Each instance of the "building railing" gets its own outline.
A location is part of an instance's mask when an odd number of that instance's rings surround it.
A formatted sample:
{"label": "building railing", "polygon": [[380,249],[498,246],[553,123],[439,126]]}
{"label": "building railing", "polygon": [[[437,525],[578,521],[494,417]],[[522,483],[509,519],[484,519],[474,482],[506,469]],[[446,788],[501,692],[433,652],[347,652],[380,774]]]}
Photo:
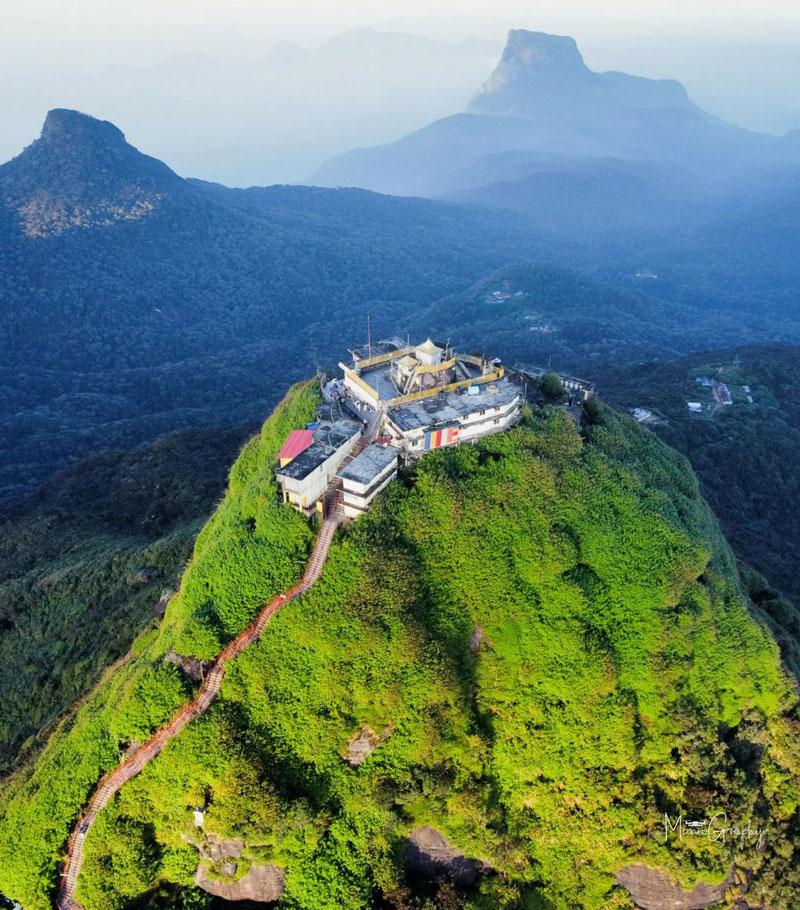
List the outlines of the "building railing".
{"label": "building railing", "polygon": [[455,364],[457,358],[453,357],[450,359],[437,364],[429,365],[419,364],[415,367],[413,375],[427,374],[439,372],[452,368]]}
{"label": "building railing", "polygon": [[356,361],[355,364],[358,369],[362,369],[366,367],[374,366],[401,357],[414,351],[415,346],[408,346],[403,348],[393,351]]}
{"label": "building railing", "polygon": [[347,377],[351,379],[355,382],[373,399],[377,402],[379,401],[379,393],[374,389],[358,375],[355,371],[348,369],[347,372]]}
{"label": "building railing", "polygon": [[457,354],[454,359],[461,361],[467,362],[473,365],[478,367],[483,368],[484,360],[480,357],[475,355],[463,354]]}
{"label": "building railing", "polygon": [[[504,374],[504,368],[497,364],[492,370],[480,376],[455,381],[451,383],[393,397],[384,403],[386,407],[393,407],[401,404],[423,399],[475,384],[484,384],[502,378]],[[363,368],[375,366],[398,359],[417,350],[413,345],[359,361],[352,368],[343,363],[339,364],[346,374],[350,378],[366,392],[368,396],[376,402],[380,402],[380,396],[377,390],[372,387],[359,374]],[[429,366],[420,364],[414,370],[414,376],[439,372],[454,367],[457,361],[468,363],[483,370],[486,368],[486,360],[480,356],[456,353],[446,362]]]}
{"label": "building railing", "polygon": [[435,396],[441,393],[446,393],[464,387],[496,381],[504,376],[504,368],[498,365],[494,370],[479,377],[458,381],[442,386],[438,386],[405,395],[397,396],[387,401],[384,405],[389,408]]}

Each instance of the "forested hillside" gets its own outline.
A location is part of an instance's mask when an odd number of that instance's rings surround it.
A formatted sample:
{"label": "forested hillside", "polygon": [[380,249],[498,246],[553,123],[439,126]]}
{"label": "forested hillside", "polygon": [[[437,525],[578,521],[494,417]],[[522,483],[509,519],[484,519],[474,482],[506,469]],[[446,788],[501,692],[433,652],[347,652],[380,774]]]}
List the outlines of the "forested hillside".
{"label": "forested hillside", "polygon": [[[744,192],[738,179],[708,181],[702,173],[675,173],[673,165],[609,160],[543,162],[524,154],[484,162],[487,185],[452,202],[382,196],[362,190],[283,186],[239,190],[179,177],[164,164],[135,150],[116,127],[70,110],[51,111],[39,138],[0,171],[0,505],[26,495],[55,470],[97,450],[134,446],[176,429],[262,419],[287,384],[339,360],[330,338],[349,344],[365,340],[367,315],[380,335],[432,332],[495,348],[507,361],[553,357],[555,366],[574,369],[595,360],[641,360],[716,346],[800,338],[800,323],[793,304],[798,278],[793,242],[798,180],[791,168],[750,182]],[[516,264],[547,259],[545,281],[532,277],[528,300],[488,309],[482,299],[508,280],[526,290]],[[536,314],[558,331],[536,334]],[[493,143],[500,118],[489,117]]]}
{"label": "forested hillside", "polygon": [[[738,557],[767,578],[748,577],[756,598],[772,618],[785,655],[800,673],[800,579],[797,572],[800,547],[800,517],[796,508],[800,497],[800,349],[794,346],[766,345],[699,353],[676,361],[601,368],[598,375],[604,395],[618,406],[651,408],[656,419],[651,429],[690,459],[709,501]],[[714,408],[712,388],[697,383],[700,377],[724,381],[732,393],[733,405]],[[686,401],[699,401],[705,410],[700,414],[690,414]],[[776,588],[786,593],[793,603],[781,598]]]}
{"label": "forested hillside", "polygon": [[232,429],[185,431],[170,436],[149,447],[94,456],[51,478],[36,495],[0,515],[0,687],[4,695],[0,726],[0,773],[44,741],[36,736],[60,718],[73,700],[83,695],[110,663],[124,654],[140,629],[154,620],[160,599],[175,589],[199,528],[212,511],[224,487],[226,472],[248,432],[246,427]]}
{"label": "forested hillside", "polygon": [[[758,310],[745,315],[737,310],[725,312],[706,308],[703,301],[688,297],[674,298],[662,293],[662,283],[630,273],[607,276],[587,270],[577,271],[549,262],[527,262],[508,266],[491,273],[470,287],[443,298],[409,316],[412,332],[435,333],[435,337],[457,339],[460,347],[495,351],[508,364],[524,362],[577,373],[591,379],[607,367],[668,358],[696,349],[698,345],[737,344],[765,334],[765,316]],[[787,315],[787,332],[800,331],[800,319]]]}
{"label": "forested hillside", "polygon": [[[742,600],[734,564],[685,460],[630,421],[596,404],[583,437],[563,411],[535,411],[520,427],[469,446],[427,455],[333,544],[322,581],[273,619],[263,636],[229,667],[220,699],[122,790],[89,834],[79,895],[87,910],[118,910],[145,895],[153,905],[203,906],[208,900],[193,882],[199,864],[206,879],[225,887],[261,870],[284,888],[279,907],[314,910],[390,907],[489,908],[630,907],[614,877],[636,862],[665,870],[688,889],[700,881],[719,884],[735,866],[748,872],[727,884],[754,904],[790,907],[800,888],[795,841],[798,807],[797,701],[773,640]],[[191,683],[164,659],[171,649],[205,659],[249,622],[261,603],[299,578],[313,537],[301,515],[281,506],[271,468],[287,429],[313,417],[318,392],[309,385],[294,389],[236,461],[225,498],[197,540],[193,559],[161,626],[138,641],[134,659],[109,677],[51,740],[35,767],[6,780],[0,800],[0,856],[6,892],[32,910],[46,910],[67,832],[97,778],[187,700]],[[769,831],[766,845],[664,837],[664,812],[702,817],[718,811]],[[433,829],[446,838],[469,875],[455,888],[410,872],[408,842]],[[369,749],[356,763],[351,749],[366,736]]]}
{"label": "forested hillside", "polygon": [[0,169],[0,491],[1,504],[31,491],[53,471],[94,450],[134,446],[171,430],[264,418],[289,381],[311,374],[319,363],[335,363],[342,352],[330,350],[331,327],[341,339],[362,339],[368,313],[388,331],[403,318],[397,301],[430,302],[508,261],[538,254],[531,236],[501,216],[448,204],[384,197],[363,191],[291,187],[239,190],[183,180],[162,163],[136,151],[115,126],[68,110],[49,113],[41,138]]}

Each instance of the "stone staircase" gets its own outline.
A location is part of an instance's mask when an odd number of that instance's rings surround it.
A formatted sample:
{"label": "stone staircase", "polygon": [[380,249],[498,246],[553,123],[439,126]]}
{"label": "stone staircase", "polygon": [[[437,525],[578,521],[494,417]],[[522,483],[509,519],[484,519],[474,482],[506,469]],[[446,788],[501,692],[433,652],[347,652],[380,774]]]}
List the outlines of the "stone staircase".
{"label": "stone staircase", "polygon": [[325,497],[329,497],[328,508],[301,580],[292,588],[273,598],[260,612],[255,621],[221,652],[194,699],[149,741],[136,750],[132,756],[103,778],[91,799],[86,811],[78,820],[69,840],[64,868],[56,900],[58,910],[84,910],[73,895],[83,863],[83,850],[85,839],[98,814],[110,801],[127,781],[138,774],[144,766],[159,754],[167,742],[177,736],[194,719],[205,713],[220,691],[226,664],[261,636],[270,619],[289,602],[296,599],[311,588],[321,577],[336,529],[342,518],[337,490],[333,487]]}

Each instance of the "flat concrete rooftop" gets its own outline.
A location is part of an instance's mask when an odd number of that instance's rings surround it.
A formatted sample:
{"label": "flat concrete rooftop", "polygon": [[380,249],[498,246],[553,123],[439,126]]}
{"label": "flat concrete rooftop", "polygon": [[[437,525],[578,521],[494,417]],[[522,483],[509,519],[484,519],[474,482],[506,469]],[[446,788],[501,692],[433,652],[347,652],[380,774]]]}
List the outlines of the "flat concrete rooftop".
{"label": "flat concrete rooftop", "polygon": [[405,431],[455,422],[473,413],[509,404],[522,393],[520,387],[507,378],[504,377],[491,383],[476,385],[479,393],[470,395],[465,388],[407,403],[387,410],[387,415],[398,428]]}
{"label": "flat concrete rooftop", "polygon": [[314,443],[285,466],[278,469],[277,474],[283,476],[297,480],[302,480],[323,463],[336,451],[332,447]]}
{"label": "flat concrete rooftop", "polygon": [[378,443],[373,443],[365,449],[345,467],[338,472],[338,476],[344,479],[367,485],[376,478],[391,464],[397,461],[398,451],[394,446]]}
{"label": "flat concrete rooftop", "polygon": [[320,421],[314,432],[314,442],[334,448],[338,448],[357,433],[361,431],[362,427],[358,422],[345,418],[331,422]]}
{"label": "flat concrete rooftop", "polygon": [[334,454],[336,450],[362,430],[362,426],[354,421],[346,420],[340,420],[330,424],[321,424],[314,432],[314,443],[302,452],[284,467],[278,469],[276,474],[298,480],[302,480]]}
{"label": "flat concrete rooftop", "polygon": [[391,363],[386,363],[375,368],[363,370],[360,374],[361,378],[372,388],[377,392],[381,401],[386,401],[403,394],[402,392],[396,385],[391,377]]}

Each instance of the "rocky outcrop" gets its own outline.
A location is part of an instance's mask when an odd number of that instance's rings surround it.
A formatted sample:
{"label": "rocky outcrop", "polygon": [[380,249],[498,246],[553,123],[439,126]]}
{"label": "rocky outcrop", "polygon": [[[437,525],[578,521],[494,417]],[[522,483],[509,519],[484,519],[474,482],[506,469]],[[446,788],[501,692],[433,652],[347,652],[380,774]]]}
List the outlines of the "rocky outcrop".
{"label": "rocky outcrop", "polygon": [[148,567],[141,567],[126,577],[126,582],[131,585],[147,585],[153,580],[154,574],[154,570]]}
{"label": "rocky outcrop", "polygon": [[386,728],[382,733],[378,734],[370,727],[363,727],[349,742],[347,751],[343,758],[353,768],[359,767],[374,750],[394,732],[392,727]]}
{"label": "rocky outcrop", "polygon": [[686,891],[664,871],[641,864],[635,863],[624,867],[617,872],[616,884],[621,885],[627,890],[634,903],[643,910],[703,910],[722,900],[728,888],[737,883],[733,872],[720,884],[714,885],[699,883],[690,891]]}
{"label": "rocky outcrop", "polygon": [[483,871],[482,864],[468,858],[460,851],[451,845],[441,833],[431,826],[422,826],[413,828],[409,836],[409,842],[405,857],[405,862],[408,872],[421,878],[434,881],[449,880],[460,887],[468,887],[474,883],[479,871]]}
{"label": "rocky outcrop", "polygon": [[690,101],[683,86],[675,80],[653,80],[617,72],[595,73],[587,67],[573,38],[523,30],[513,30],[509,33],[507,46],[497,67],[471,103],[469,110],[474,113],[542,117],[551,117],[557,120],[588,115],[596,108],[595,116],[603,117],[612,112],[672,108],[696,110]]}
{"label": "rocky outcrop", "polygon": [[170,650],[164,659],[167,662],[177,665],[187,677],[196,682],[202,682],[204,676],[205,664],[198,659],[179,655],[174,650]]}
{"label": "rocky outcrop", "polygon": [[474,654],[480,651],[484,638],[484,630],[480,625],[476,625],[473,630],[470,640],[470,651]]}
{"label": "rocky outcrop", "polygon": [[198,846],[201,858],[218,865],[230,860],[236,860],[241,858],[244,846],[243,841],[236,839],[225,840],[213,834],[208,834]]}
{"label": "rocky outcrop", "polygon": [[[251,865],[245,874],[233,881],[229,880],[237,874],[245,843],[239,839],[225,839],[213,834],[208,834],[197,846],[202,858],[195,875],[195,883],[206,892],[230,901],[247,900],[269,903],[279,899],[284,889],[285,871],[282,867],[271,864]],[[217,874],[211,872],[212,866]]]}
{"label": "rocky outcrop", "polygon": [[[247,900],[268,903],[277,901],[284,892],[286,870],[273,864],[251,865],[245,875],[233,882],[210,877],[206,866],[201,863],[195,875],[195,884],[206,892],[228,901],[238,901]],[[225,866],[229,869],[236,864],[226,862]]]}
{"label": "rocky outcrop", "polygon": [[160,597],[154,608],[154,614],[156,618],[161,619],[165,616],[166,610],[171,599],[174,597],[175,593],[174,589],[170,588],[163,588]]}

